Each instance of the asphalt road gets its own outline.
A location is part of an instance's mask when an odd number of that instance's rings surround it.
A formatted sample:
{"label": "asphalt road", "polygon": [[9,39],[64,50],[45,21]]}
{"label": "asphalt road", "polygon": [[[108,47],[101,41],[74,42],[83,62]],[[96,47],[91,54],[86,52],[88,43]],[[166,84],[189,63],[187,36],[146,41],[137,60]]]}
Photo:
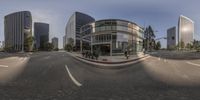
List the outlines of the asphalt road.
{"label": "asphalt road", "polygon": [[132,65],[126,66],[120,69],[100,69],[88,64],[79,61],[73,58],[65,52],[37,52],[39,53],[28,54],[22,57],[19,56],[11,58],[0,58],[0,73],[3,73],[1,78],[0,76],[0,99],[3,100],[200,100],[199,92],[200,94],[200,66],[199,59],[191,60],[184,60],[170,59],[155,57],[151,57],[141,62]]}

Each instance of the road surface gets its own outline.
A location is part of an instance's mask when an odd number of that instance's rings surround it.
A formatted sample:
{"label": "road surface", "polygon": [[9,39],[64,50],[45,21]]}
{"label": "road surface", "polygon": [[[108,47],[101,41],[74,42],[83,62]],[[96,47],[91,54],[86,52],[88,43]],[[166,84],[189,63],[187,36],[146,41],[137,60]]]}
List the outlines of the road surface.
{"label": "road surface", "polygon": [[118,69],[100,69],[91,65],[81,62],[73,58],[65,52],[37,52],[39,53],[27,54],[26,56],[15,58],[0,58],[0,73],[4,73],[0,79],[0,96],[1,100],[200,100],[199,92],[200,93],[200,59],[190,60],[186,60],[168,59],[156,57],[151,57],[141,62],[127,66],[124,66],[124,68]]}

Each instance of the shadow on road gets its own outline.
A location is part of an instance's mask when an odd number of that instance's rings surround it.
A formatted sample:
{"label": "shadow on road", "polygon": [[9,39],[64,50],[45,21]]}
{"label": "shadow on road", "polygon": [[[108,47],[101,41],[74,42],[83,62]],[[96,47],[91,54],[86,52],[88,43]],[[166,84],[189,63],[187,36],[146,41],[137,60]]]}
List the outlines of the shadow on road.
{"label": "shadow on road", "polygon": [[[26,99],[33,100],[37,99],[46,100],[50,100],[54,99],[61,100],[65,99],[72,100],[121,100],[145,99],[148,100],[164,100],[168,99],[169,100],[194,100],[198,98],[200,90],[200,85],[182,85],[167,83],[166,80],[163,81],[162,78],[168,79],[167,81],[171,80],[178,80],[179,77],[174,78],[176,74],[165,66],[160,66],[164,64],[155,60],[150,58],[146,61],[130,65],[123,68],[113,70],[111,69],[100,69],[93,66],[89,64],[78,61],[77,60],[65,55],[63,57],[63,53],[46,53],[36,57],[30,59],[27,63],[22,72],[14,79],[6,84],[0,86],[0,97],[3,99]],[[70,79],[65,70],[64,64],[67,63],[72,74],[76,78],[82,82],[83,86],[78,88]],[[54,56],[48,59],[42,59],[44,55],[48,55]]]}
{"label": "shadow on road", "polygon": [[196,52],[184,51],[158,51],[150,53],[149,53],[151,56],[163,58],[175,60],[191,60],[200,59],[200,52]]}

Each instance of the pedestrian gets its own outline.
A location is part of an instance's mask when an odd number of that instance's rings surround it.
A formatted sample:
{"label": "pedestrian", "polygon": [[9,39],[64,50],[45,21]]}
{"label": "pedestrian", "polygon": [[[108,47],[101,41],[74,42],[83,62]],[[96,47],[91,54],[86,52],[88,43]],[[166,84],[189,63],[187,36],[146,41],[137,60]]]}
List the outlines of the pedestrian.
{"label": "pedestrian", "polygon": [[83,58],[85,56],[85,52],[83,50],[82,55]]}
{"label": "pedestrian", "polygon": [[99,56],[99,55],[97,51],[96,50],[93,54],[96,59],[97,61]]}
{"label": "pedestrian", "polygon": [[128,51],[126,49],[124,53],[126,58],[128,59],[129,58]]}
{"label": "pedestrian", "polygon": [[87,50],[85,56],[87,59],[88,55],[88,51]]}

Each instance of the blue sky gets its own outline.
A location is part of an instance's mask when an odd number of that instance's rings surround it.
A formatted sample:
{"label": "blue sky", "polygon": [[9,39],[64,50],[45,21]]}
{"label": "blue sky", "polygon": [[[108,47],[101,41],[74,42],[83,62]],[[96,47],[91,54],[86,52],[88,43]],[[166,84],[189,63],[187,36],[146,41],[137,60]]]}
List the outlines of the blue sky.
{"label": "blue sky", "polygon": [[[55,36],[59,38],[59,47],[62,47],[62,38],[65,33],[65,27],[69,17],[71,16],[73,12],[77,11],[85,13],[90,15],[96,19],[96,20],[110,18],[116,18],[123,19],[135,22],[141,26],[150,25],[156,30],[158,31],[156,34],[157,37],[161,37],[166,36],[166,30],[171,27],[178,25],[178,19],[179,15],[183,15],[188,17],[195,22],[195,39],[200,39],[199,29],[200,25],[200,5],[199,7],[200,1],[198,0],[0,0],[0,41],[4,40],[4,16],[11,13],[18,11],[22,11],[27,10],[31,12],[33,17],[33,22],[44,22],[50,24],[50,39]],[[166,40],[161,40],[162,44],[162,47],[166,47]]]}

